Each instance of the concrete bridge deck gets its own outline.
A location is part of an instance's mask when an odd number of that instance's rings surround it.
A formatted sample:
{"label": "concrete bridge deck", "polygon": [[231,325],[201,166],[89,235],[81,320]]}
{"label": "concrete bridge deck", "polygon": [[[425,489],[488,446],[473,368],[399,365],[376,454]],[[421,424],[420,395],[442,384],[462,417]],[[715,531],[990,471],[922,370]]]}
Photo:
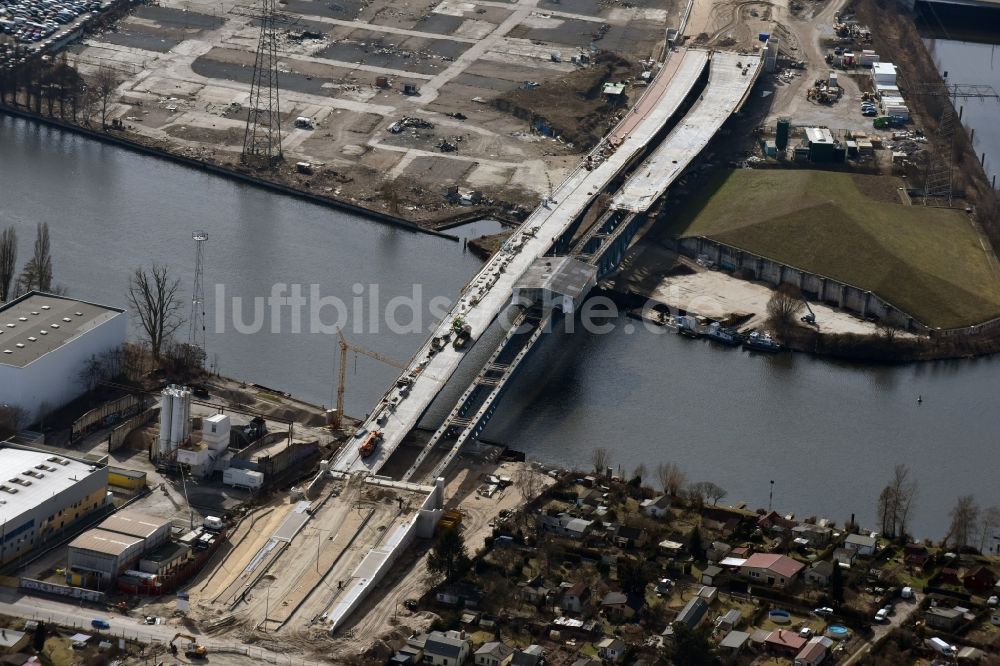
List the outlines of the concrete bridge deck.
{"label": "concrete bridge deck", "polygon": [[[591,154],[596,166],[589,170],[582,167],[571,173],[552,195],[550,203],[539,206],[465,288],[459,300],[412,359],[400,379],[410,386],[394,386],[385,394],[356,435],[342,450],[332,464],[334,470],[346,472],[364,471],[376,473],[415,426],[430,404],[454,373],[466,352],[451,346],[453,326],[457,321],[472,327],[468,347],[475,343],[510,300],[514,285],[536,259],[547,253],[553,244],[584,212],[592,202],[650,143],[663,128],[702,75],[710,54],[706,51],[679,49],[664,65],[633,109],[611,133],[603,147],[616,146],[613,152],[601,161],[601,146]],[[374,430],[382,431],[382,440],[374,453],[364,460],[357,449],[367,433]],[[444,346],[435,352],[434,340],[445,340]]]}

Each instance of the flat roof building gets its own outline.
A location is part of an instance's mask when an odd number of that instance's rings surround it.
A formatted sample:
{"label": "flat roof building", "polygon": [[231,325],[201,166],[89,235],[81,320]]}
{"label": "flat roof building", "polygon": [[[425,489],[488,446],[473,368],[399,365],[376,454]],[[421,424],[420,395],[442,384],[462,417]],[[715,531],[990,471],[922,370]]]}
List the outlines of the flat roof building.
{"label": "flat roof building", "polygon": [[141,556],[144,540],[140,538],[96,528],[85,532],[69,543],[68,554],[67,581],[73,585],[81,585],[101,588],[111,584],[123,570],[128,569]]}
{"label": "flat roof building", "polygon": [[83,366],[90,358],[122,345],[127,336],[127,318],[124,310],[40,292],[32,292],[0,306],[0,403],[20,407],[26,412],[30,422],[78,397],[84,388],[78,377]]}
{"label": "flat roof building", "polygon": [[169,540],[172,524],[172,520],[157,517],[130,510],[122,510],[110,516],[99,524],[99,529],[139,538],[144,542],[143,551],[147,552],[153,550]]}
{"label": "flat roof building", "polygon": [[8,563],[53,537],[61,536],[67,527],[105,507],[107,500],[107,468],[51,453],[2,446],[0,450],[0,468],[5,470],[0,476],[0,499],[3,503],[3,522],[0,540],[0,563]]}

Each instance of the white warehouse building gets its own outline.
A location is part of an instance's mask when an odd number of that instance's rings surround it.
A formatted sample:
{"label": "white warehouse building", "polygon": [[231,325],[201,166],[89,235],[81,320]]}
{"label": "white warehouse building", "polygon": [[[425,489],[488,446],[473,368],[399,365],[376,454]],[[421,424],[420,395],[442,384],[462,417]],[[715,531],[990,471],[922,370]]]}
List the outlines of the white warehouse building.
{"label": "white warehouse building", "polygon": [[127,337],[127,317],[124,310],[39,292],[30,293],[0,306],[0,405],[18,406],[25,410],[30,422],[78,397],[83,390],[79,374],[88,359],[122,345]]}

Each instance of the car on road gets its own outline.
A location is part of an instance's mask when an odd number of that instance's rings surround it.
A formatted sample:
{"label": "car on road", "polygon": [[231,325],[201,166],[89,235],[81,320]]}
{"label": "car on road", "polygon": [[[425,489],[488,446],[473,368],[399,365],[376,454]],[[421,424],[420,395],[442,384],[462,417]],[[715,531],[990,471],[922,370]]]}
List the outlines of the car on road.
{"label": "car on road", "polygon": [[110,625],[108,621],[100,618],[96,618],[91,621],[92,628],[99,630],[110,630]]}
{"label": "car on road", "polygon": [[833,616],[834,610],[830,607],[821,607],[814,609],[813,614],[817,616],[824,617]]}

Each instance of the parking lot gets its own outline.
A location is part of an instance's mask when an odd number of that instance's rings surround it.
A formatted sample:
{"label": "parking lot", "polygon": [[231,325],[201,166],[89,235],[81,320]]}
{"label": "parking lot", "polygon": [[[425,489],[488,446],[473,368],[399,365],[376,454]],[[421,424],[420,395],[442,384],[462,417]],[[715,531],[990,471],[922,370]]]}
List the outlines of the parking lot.
{"label": "parking lot", "polygon": [[101,12],[108,5],[98,0],[0,0],[0,30],[18,43],[43,47],[47,41],[69,31],[86,22]]}

